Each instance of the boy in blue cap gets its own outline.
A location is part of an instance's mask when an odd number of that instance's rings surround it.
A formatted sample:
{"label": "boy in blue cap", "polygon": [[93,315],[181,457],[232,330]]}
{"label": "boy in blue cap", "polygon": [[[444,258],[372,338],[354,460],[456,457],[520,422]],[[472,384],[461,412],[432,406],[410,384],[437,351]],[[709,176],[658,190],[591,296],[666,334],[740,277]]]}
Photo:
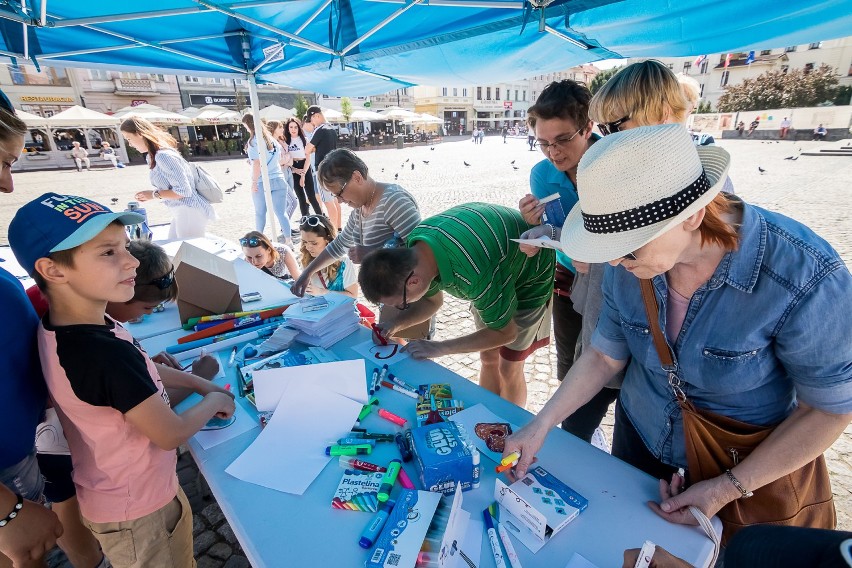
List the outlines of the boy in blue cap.
{"label": "boy in blue cap", "polygon": [[127,251],[128,241],[124,226],[141,222],[141,215],[129,212],[115,213],[88,198],[47,193],[21,207],[9,226],[9,241],[15,255],[49,299],[50,308],[38,328],[39,353],[48,389],[69,444],[74,468],[73,477],[84,523],[95,535],[113,566],[193,567],[192,517],[189,505],[177,482],[175,449],[195,433],[213,416],[230,417],[235,409],[232,397],[222,392],[209,392],[197,405],[178,416],[170,409],[166,391],[154,364],[125,329],[105,314],[107,302],[126,302],[133,297],[138,261]]}

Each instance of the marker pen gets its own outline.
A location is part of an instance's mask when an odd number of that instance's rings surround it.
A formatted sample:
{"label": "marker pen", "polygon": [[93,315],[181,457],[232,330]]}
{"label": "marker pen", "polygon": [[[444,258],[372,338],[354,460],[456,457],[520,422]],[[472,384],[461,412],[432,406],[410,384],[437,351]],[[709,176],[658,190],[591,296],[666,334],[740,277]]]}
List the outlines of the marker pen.
{"label": "marker pen", "polygon": [[379,382],[384,381],[388,372],[388,364],[384,364],[381,370],[381,372],[379,376]]}
{"label": "marker pen", "polygon": [[368,444],[363,444],[361,445],[337,445],[327,446],[325,450],[325,455],[330,456],[346,456],[370,454],[373,448]]}
{"label": "marker pen", "polygon": [[362,471],[385,473],[388,469],[373,463],[345,456],[339,456],[339,466],[345,469],[352,469]]}
{"label": "marker pen", "polygon": [[365,549],[371,548],[386,522],[395,504],[394,500],[388,500],[378,511],[370,522],[365,528],[360,537],[358,545]]}
{"label": "marker pen", "polygon": [[374,433],[369,432],[362,428],[351,428],[351,436],[366,439],[374,440],[378,442],[394,442],[394,434]]}
{"label": "marker pen", "polygon": [[414,489],[415,487],[412,481],[403,468],[400,468],[398,475],[398,480],[401,486],[406,489]]}
{"label": "marker pen", "polygon": [[374,395],[378,388],[377,384],[379,377],[379,372],[378,368],[374,368],[370,384],[369,391],[370,396]]}
{"label": "marker pen", "polygon": [[407,420],[395,414],[384,409],[379,409],[378,413],[380,417],[381,417],[401,427],[405,427]]}
{"label": "marker pen", "polygon": [[388,374],[388,379],[392,382],[398,385],[403,388],[418,394],[417,389],[416,389],[392,373]]}
{"label": "marker pen", "polygon": [[390,462],[384,475],[378,492],[377,497],[380,502],[385,502],[389,500],[390,494],[396,481],[399,472],[401,468],[401,464],[400,460],[395,459]]}
{"label": "marker pen", "polygon": [[501,465],[506,465],[516,461],[520,459],[521,455],[520,451],[515,451],[502,458],[500,462]]}
{"label": "marker pen", "polygon": [[401,455],[402,461],[406,463],[412,460],[412,454],[408,446],[407,441],[405,437],[402,433],[398,433],[395,437],[395,441]]}
{"label": "marker pen", "polygon": [[415,399],[417,399],[419,395],[400,386],[394,383],[386,381],[381,381],[381,386],[385,387],[405,395]]}
{"label": "marker pen", "polygon": [[522,567],[508,533],[501,523],[497,519],[496,526],[499,536],[507,555],[511,568],[522,568]]}
{"label": "marker pen", "polygon": [[500,473],[501,473],[508,470],[513,468],[517,465],[518,461],[516,459],[516,461],[503,465],[499,465],[495,467],[495,472]]}
{"label": "marker pen", "polygon": [[368,401],[368,403],[363,406],[361,411],[356,421],[358,423],[368,416],[371,412],[374,406],[378,406],[379,403],[377,398],[373,397]]}
{"label": "marker pen", "polygon": [[376,440],[362,438],[355,436],[350,437],[346,437],[338,439],[337,442],[338,445],[362,445],[367,444],[374,448],[376,444]]}
{"label": "marker pen", "polygon": [[496,568],[506,568],[503,556],[497,534],[493,524],[493,520],[488,509],[483,510],[483,516],[485,524],[487,530],[488,538],[492,551],[495,560]]}

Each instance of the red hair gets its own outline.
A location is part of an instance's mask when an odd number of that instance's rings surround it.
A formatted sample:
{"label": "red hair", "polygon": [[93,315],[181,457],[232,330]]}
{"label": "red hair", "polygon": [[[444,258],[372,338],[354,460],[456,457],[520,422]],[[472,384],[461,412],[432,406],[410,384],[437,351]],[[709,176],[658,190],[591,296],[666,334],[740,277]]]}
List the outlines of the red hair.
{"label": "red hair", "polygon": [[705,216],[699,228],[702,247],[707,243],[716,244],[727,250],[734,250],[738,249],[739,236],[736,227],[725,221],[723,217],[738,207],[739,201],[725,193],[719,193],[705,208]]}

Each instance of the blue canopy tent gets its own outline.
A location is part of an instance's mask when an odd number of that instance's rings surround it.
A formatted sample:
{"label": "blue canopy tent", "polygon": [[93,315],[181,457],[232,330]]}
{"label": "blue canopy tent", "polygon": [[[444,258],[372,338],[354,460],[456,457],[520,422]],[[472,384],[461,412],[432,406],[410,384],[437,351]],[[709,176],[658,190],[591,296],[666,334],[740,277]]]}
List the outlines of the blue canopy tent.
{"label": "blue canopy tent", "polygon": [[[255,83],[274,82],[333,95],[368,95],[417,84],[446,84],[495,82],[540,74],[596,60],[624,57],[679,56],[800,44],[845,36],[852,27],[851,0],[820,0],[785,2],[773,0],[442,0],[159,0],[147,4],[124,0],[93,3],[76,0],[0,0],[0,55],[37,65],[102,68],[238,77],[249,81],[251,104],[256,120],[259,114]],[[265,187],[269,187],[264,158],[260,160]]]}

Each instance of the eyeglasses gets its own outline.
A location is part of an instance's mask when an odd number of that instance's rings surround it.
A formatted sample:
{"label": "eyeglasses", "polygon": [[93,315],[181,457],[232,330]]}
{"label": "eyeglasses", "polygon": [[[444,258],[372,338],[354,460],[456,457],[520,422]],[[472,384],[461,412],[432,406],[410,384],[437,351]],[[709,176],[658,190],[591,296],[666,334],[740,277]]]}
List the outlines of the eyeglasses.
{"label": "eyeglasses", "polygon": [[161,290],[165,290],[172,286],[175,280],[174,273],[174,267],[172,267],[170,271],[165,275],[159,278],[153,280],[148,283],[154,286]]}
{"label": "eyeglasses", "polygon": [[565,146],[573,140],[582,130],[581,128],[571,136],[562,136],[558,137],[551,143],[539,140],[537,143],[539,148],[543,153],[548,154],[552,149],[557,148],[560,150],[564,150]]}
{"label": "eyeglasses", "polygon": [[615,133],[619,132],[622,124],[631,119],[628,115],[622,118],[613,122],[603,123],[598,124],[598,128],[604,136]]}
{"label": "eyeglasses", "polygon": [[638,260],[635,254],[636,253],[631,252],[624,255],[623,254],[622,260],[631,260],[635,261]]}
{"label": "eyeglasses", "polygon": [[350,179],[345,182],[341,185],[340,191],[336,193],[330,191],[334,196],[336,198],[341,198],[344,192],[346,187],[348,184],[352,179],[352,177],[350,177]]}
{"label": "eyeglasses", "polygon": [[248,238],[240,238],[239,240],[241,247],[254,247],[261,246],[263,242],[260,238],[256,237],[250,237]]}
{"label": "eyeglasses", "polygon": [[414,274],[413,269],[409,274],[404,281],[403,285],[402,304],[398,306],[395,306],[398,310],[403,311],[409,309],[410,305],[407,300],[407,285],[410,279]]}

